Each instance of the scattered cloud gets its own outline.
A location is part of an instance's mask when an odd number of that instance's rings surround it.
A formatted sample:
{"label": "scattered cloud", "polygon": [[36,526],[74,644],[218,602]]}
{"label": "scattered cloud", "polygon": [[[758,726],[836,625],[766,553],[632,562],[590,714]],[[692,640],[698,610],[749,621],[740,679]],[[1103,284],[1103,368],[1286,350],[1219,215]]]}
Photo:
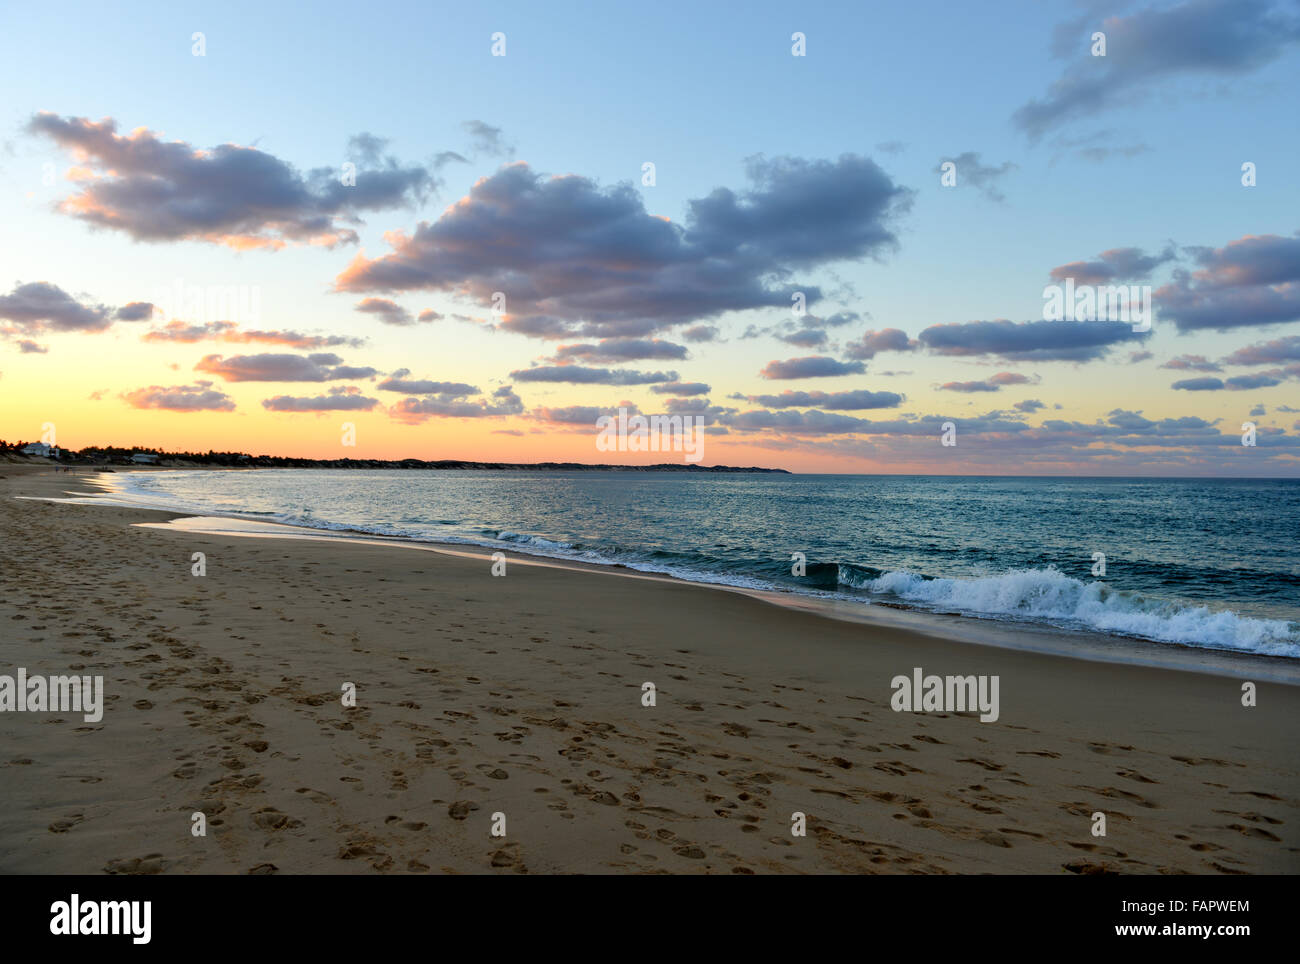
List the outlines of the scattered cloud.
{"label": "scattered cloud", "polygon": [[1147,333],[1134,333],[1129,323],[1101,321],[1030,321],[1018,323],[1002,319],[936,325],[923,329],[917,340],[933,353],[946,356],[967,357],[989,355],[1012,361],[1064,361],[1083,362],[1103,358],[1115,345],[1145,338]]}
{"label": "scattered cloud", "polygon": [[831,377],[864,373],[865,367],[861,362],[855,361],[844,362],[823,356],[810,356],[781,360],[775,360],[768,363],[759,373],[764,379],[783,380],[823,377]]}
{"label": "scattered cloud", "polygon": [[[1126,16],[1112,16],[1088,26],[1085,18],[1068,25],[1075,39],[1069,48],[1075,56],[1043,97],[1030,100],[1014,113],[1012,121],[1034,141],[1049,131],[1117,107],[1133,105],[1167,80],[1195,76],[1223,78],[1248,74],[1277,59],[1288,47],[1300,40],[1300,20],[1288,5],[1267,0],[1190,0],[1177,4],[1146,7]],[[1089,37],[1094,29],[1106,34],[1106,57],[1092,57]],[[1062,34],[1058,33],[1057,54],[1063,53]]]}
{"label": "scattered cloud", "polygon": [[995,392],[1008,385],[1034,384],[1039,380],[1021,374],[1009,372],[1000,372],[984,380],[959,382],[955,381],[946,383],[939,386],[939,390],[952,391],[962,393]]}
{"label": "scattered cloud", "polygon": [[835,161],[758,157],[748,161],[749,189],[738,193],[722,187],[690,202],[682,224],[646,212],[642,194],[627,183],[604,188],[579,175],[543,177],[521,161],[478,181],[467,196],[448,208],[437,221],[420,223],[412,233],[389,232],[392,253],[372,260],[360,254],[336,279],[336,289],[350,292],[445,291],[488,305],[497,291],[507,297],[507,312],[498,327],[533,337],[643,337],[679,324],[697,324],[729,310],[791,306],[793,293],[802,290],[810,306],[822,296],[819,287],[790,281],[794,271],[810,270],[838,261],[880,257],[897,246],[893,223],[910,207],[911,195],[868,159],[847,153]]}
{"label": "scattered cloud", "polygon": [[1059,283],[1071,278],[1076,285],[1106,285],[1146,280],[1156,268],[1177,258],[1176,248],[1171,244],[1162,253],[1150,255],[1135,247],[1117,248],[1104,251],[1094,260],[1073,262],[1053,268],[1049,276]]}
{"label": "scattered cloud", "polygon": [[1176,270],[1173,280],[1156,291],[1155,298],[1162,319],[1172,320],[1181,332],[1205,329],[1228,330],[1235,328],[1300,320],[1300,232],[1290,237],[1272,235],[1246,236],[1217,249],[1207,248],[1189,248],[1200,268],[1194,272]]}
{"label": "scattered cloud", "polygon": [[895,392],[858,390],[827,393],[822,391],[811,392],[787,390],[779,394],[747,396],[745,400],[770,409],[784,409],[794,407],[815,407],[828,410],[861,410],[897,407],[906,397]]}
{"label": "scattered cloud", "polygon": [[146,302],[133,302],[118,308],[78,299],[53,283],[43,282],[16,283],[9,294],[0,294],[0,337],[34,336],[76,332],[81,333],[102,333],[119,321],[128,322],[144,320],[152,315],[153,306]]}
{"label": "scattered cloud", "polygon": [[226,357],[219,354],[207,354],[195,365],[195,370],[216,375],[231,382],[256,381],[277,381],[320,382],[371,377],[378,374],[377,369],[343,366],[341,357],[332,353],[314,353],[304,356],[282,353],[265,353],[254,355],[241,355]]}
{"label": "scattered cloud", "polygon": [[1005,196],[997,185],[1005,175],[1019,168],[1016,164],[1007,161],[996,167],[982,164],[979,153],[968,151],[954,157],[942,157],[932,173],[943,174],[943,164],[950,162],[955,165],[956,181],[957,186],[968,183],[980,190],[987,199],[999,203],[1005,202]]}
{"label": "scattered cloud", "polygon": [[331,388],[325,396],[301,397],[282,395],[262,400],[262,406],[269,411],[296,413],[320,413],[332,411],[370,411],[380,404],[377,399],[367,397],[355,386],[339,387]]}
{"label": "scattered cloud", "polygon": [[237,248],[280,248],[291,243],[333,246],[358,241],[359,212],[391,210],[419,203],[437,186],[434,176],[422,166],[402,166],[393,157],[381,158],[376,152],[382,141],[364,134],[349,144],[357,167],[354,184],[345,184],[341,167],[318,167],[304,174],[285,161],[257,149],[228,143],[203,150],[181,141],[167,141],[141,127],[122,137],[112,117],[97,121],[40,112],[28,122],[28,132],[46,137],[73,154],[81,168],[77,192],[57,203],[56,210],[101,229],[120,231],[141,242],[199,241]]}
{"label": "scattered cloud", "polygon": [[887,351],[902,352],[914,350],[918,344],[898,328],[886,328],[879,331],[866,331],[860,339],[846,345],[845,353],[850,359],[867,360],[874,358],[876,354]]}
{"label": "scattered cloud", "polygon": [[194,384],[164,387],[156,385],[121,393],[120,397],[130,406],[137,409],[149,409],[179,412],[218,411],[233,411],[236,407],[232,398],[213,386],[212,381],[198,381]]}

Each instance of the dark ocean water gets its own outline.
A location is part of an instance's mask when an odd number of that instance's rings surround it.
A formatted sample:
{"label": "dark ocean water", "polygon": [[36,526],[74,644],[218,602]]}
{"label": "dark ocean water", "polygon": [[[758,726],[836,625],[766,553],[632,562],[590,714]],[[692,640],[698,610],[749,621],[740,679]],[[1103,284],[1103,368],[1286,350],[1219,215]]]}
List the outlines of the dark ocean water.
{"label": "dark ocean water", "polygon": [[[448,543],[470,544],[600,564],[617,564],[697,581],[836,597],[998,620],[1047,624],[1062,629],[1297,658],[1300,648],[1300,480],[1045,479],[779,475],[686,475],[669,473],[259,470],[239,472],[182,471],[132,474],[119,480],[128,492],[181,509]],[[806,575],[792,575],[796,551],[806,556]],[[1094,553],[1105,553],[1105,575],[1093,576]]]}

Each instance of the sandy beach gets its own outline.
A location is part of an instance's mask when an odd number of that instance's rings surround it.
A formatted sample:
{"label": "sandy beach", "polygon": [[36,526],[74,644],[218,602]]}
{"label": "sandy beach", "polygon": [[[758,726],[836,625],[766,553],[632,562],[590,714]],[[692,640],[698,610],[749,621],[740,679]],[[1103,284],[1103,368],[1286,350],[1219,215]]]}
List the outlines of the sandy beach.
{"label": "sandy beach", "polygon": [[[1239,677],[1094,662],[965,644],[899,628],[852,624],[701,586],[509,561],[505,577],[493,577],[488,552],[477,558],[353,543],[219,537],[131,524],[168,521],[175,513],[29,500],[90,489],[86,477],[0,464],[0,672],[103,675],[106,707],[98,723],[67,713],[0,713],[0,871],[8,873],[1176,873],[1293,873],[1300,869],[1300,757],[1294,748],[1300,689],[1260,681],[1257,707],[1242,707]],[[972,714],[893,712],[890,680],[917,667],[928,673],[998,675],[1002,707],[995,723]],[[206,554],[206,576],[191,575],[192,553]],[[793,813],[806,814],[807,836],[791,835]],[[344,684],[356,684],[356,707],[342,705]],[[191,834],[193,814],[204,814],[207,836]],[[1096,812],[1106,814],[1106,837],[1091,833]],[[655,706],[642,705],[643,683],[654,682]]]}

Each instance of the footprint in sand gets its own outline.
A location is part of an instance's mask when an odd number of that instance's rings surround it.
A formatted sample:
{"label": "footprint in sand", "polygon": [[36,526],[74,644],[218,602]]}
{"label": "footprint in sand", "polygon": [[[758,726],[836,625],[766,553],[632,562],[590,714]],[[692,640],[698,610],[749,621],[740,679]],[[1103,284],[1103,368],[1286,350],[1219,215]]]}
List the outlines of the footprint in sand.
{"label": "footprint in sand", "polygon": [[303,825],[302,821],[296,819],[273,808],[264,808],[254,813],[253,818],[254,824],[260,828],[266,830],[275,831],[283,829],[294,829]]}
{"label": "footprint in sand", "polygon": [[471,812],[480,809],[479,804],[467,801],[456,801],[451,804],[448,809],[448,813],[451,818],[457,820],[466,820]]}
{"label": "footprint in sand", "polygon": [[109,860],[104,869],[105,873],[113,875],[151,875],[161,873],[170,863],[160,854],[154,853],[141,858],[122,858]]}

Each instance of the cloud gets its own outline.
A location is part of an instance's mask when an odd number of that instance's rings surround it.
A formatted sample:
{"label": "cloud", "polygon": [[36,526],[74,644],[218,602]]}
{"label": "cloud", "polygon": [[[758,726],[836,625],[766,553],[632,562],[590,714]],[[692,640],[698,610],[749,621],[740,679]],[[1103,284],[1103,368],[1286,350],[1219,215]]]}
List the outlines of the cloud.
{"label": "cloud", "polygon": [[429,394],[459,396],[479,395],[480,391],[477,387],[463,383],[443,382],[427,380],[411,380],[406,378],[410,373],[409,369],[400,369],[393,372],[376,386],[379,390],[398,392],[411,395]]}
{"label": "cloud", "polygon": [[821,391],[812,392],[786,390],[779,394],[748,396],[746,401],[773,409],[783,409],[793,407],[817,407],[830,410],[861,410],[896,407],[904,400],[904,396],[894,392],[857,390],[828,393]]}
{"label": "cloud", "polygon": [[1300,320],[1300,232],[1291,237],[1272,235],[1246,236],[1217,249],[1190,248],[1200,268],[1196,271],[1176,270],[1173,280],[1155,291],[1155,299],[1161,318],[1172,320],[1180,331],[1208,329],[1227,330],[1234,328]]}
{"label": "cloud", "polygon": [[1100,321],[1031,321],[1019,323],[1001,319],[935,325],[923,330],[917,338],[928,350],[940,355],[964,357],[990,355],[1013,361],[1091,361],[1105,356],[1113,346],[1128,341],[1141,339],[1146,335],[1133,332],[1129,323]]}
{"label": "cloud", "polygon": [[801,318],[800,323],[804,329],[828,329],[841,327],[857,322],[862,319],[860,313],[849,311],[840,311],[827,316],[819,316],[807,314]]}
{"label": "cloud", "polygon": [[958,418],[942,415],[910,416],[884,420],[865,419],[817,410],[801,412],[754,410],[723,416],[719,421],[739,432],[752,433],[756,432],[786,434],[795,436],[826,435],[853,435],[927,437],[927,445],[940,437],[943,424],[948,421],[957,421],[964,436],[997,433],[1024,433],[1028,428],[1023,422],[998,417],[996,413]]}
{"label": "cloud", "polygon": [[840,376],[851,374],[862,374],[866,367],[858,361],[842,362],[825,356],[809,356],[784,360],[775,360],[768,363],[759,373],[764,378],[777,380]]}
{"label": "cloud", "polygon": [[1271,387],[1282,383],[1281,379],[1268,373],[1258,373],[1247,375],[1234,376],[1224,380],[1225,386],[1228,390],[1251,390],[1259,388]]}
{"label": "cloud", "polygon": [[[478,393],[476,388],[466,392],[455,390],[420,398],[409,397],[400,401],[389,409],[390,416],[396,420],[412,424],[423,422],[432,417],[455,418],[501,417],[523,413],[523,402],[510,386],[504,386],[494,391],[491,399],[469,400],[466,396]],[[454,389],[471,388],[468,386],[450,386]]]}
{"label": "cloud", "polygon": [[1030,413],[1047,407],[1042,401],[1035,399],[1028,399],[1014,403],[1013,408],[1021,412]]}
{"label": "cloud", "polygon": [[705,383],[695,382],[684,383],[675,381],[667,383],[651,385],[649,389],[650,393],[665,395],[690,396],[707,395],[711,390],[711,386]]}
{"label": "cloud", "polygon": [[1000,203],[1005,201],[1005,197],[997,187],[998,182],[1007,174],[1019,168],[1009,160],[996,167],[984,165],[980,162],[980,153],[968,151],[954,157],[941,158],[932,173],[943,174],[943,164],[950,162],[955,165],[958,186],[967,182],[977,188],[990,200]]}
{"label": "cloud", "polygon": [[582,384],[601,384],[631,386],[678,381],[678,374],[674,372],[645,372],[630,370],[614,370],[573,365],[557,365],[518,370],[511,373],[511,378],[518,381]]}
{"label": "cloud", "polygon": [[879,331],[867,330],[860,339],[847,345],[845,351],[848,357],[860,360],[871,360],[878,353],[886,351],[904,352],[914,350],[918,343],[912,340],[902,330],[895,328],[886,328]]}
{"label": "cloud", "polygon": [[[416,320],[409,311],[389,299],[372,297],[368,297],[363,299],[354,306],[356,311],[376,316],[382,323],[394,326],[409,326],[415,324]],[[423,315],[434,313],[428,312],[421,315],[421,320],[425,320]]]}
{"label": "cloud", "polygon": [[133,302],[119,308],[80,301],[55,284],[43,282],[17,283],[9,294],[0,294],[0,321],[9,323],[0,327],[0,335],[8,337],[42,335],[71,332],[98,333],[108,330],[116,321],[135,321],[148,317],[152,312],[152,305],[144,302]]}
{"label": "cloud", "polygon": [[343,184],[342,168],[324,167],[301,173],[282,159],[254,148],[225,144],[203,150],[181,141],[165,141],[143,127],[121,137],[112,118],[96,121],[41,112],[29,120],[28,132],[45,136],[72,153],[85,174],[78,182],[80,190],[57,204],[57,210],[99,228],[122,232],[140,242],[195,240],[237,248],[280,248],[290,243],[328,245],[357,242],[358,212],[390,210],[420,202],[437,186],[432,173],[420,166],[402,167],[394,158],[377,155],[382,142],[368,134],[354,138],[350,148],[358,162],[354,185]]}
{"label": "cloud", "polygon": [[1273,61],[1300,38],[1300,22],[1282,6],[1266,0],[1191,0],[1177,5],[1145,8],[1127,16],[1110,16],[1094,27],[1106,34],[1106,57],[1091,57],[1089,31],[1078,29],[1082,22],[1074,23],[1076,56],[1043,97],[1026,102],[1013,116],[1013,122],[1034,141],[1051,129],[1139,101],[1164,80],[1192,76],[1227,77],[1245,75]]}
{"label": "cloud", "polygon": [[280,381],[319,382],[370,377],[379,373],[375,369],[344,366],[340,357],[331,353],[315,353],[305,356],[282,353],[267,353],[254,355],[240,355],[227,358],[219,354],[207,354],[195,365],[195,370],[217,375],[228,381]]}
{"label": "cloud", "polygon": [[48,353],[48,347],[39,344],[29,339],[21,339],[17,342],[20,353],[27,354],[35,353],[38,354],[44,354]]}
{"label": "cloud", "polygon": [[171,411],[176,412],[218,411],[233,411],[236,407],[232,398],[219,390],[212,388],[212,381],[199,381],[194,384],[165,387],[156,385],[121,393],[120,397],[133,408]]}
{"label": "cloud", "polygon": [[142,321],[151,319],[155,311],[155,306],[148,302],[132,302],[117,309],[114,314],[115,319],[126,322]]}
{"label": "cloud", "polygon": [[1215,377],[1200,377],[1180,380],[1173,383],[1171,388],[1175,390],[1196,391],[1211,391],[1224,389],[1225,385],[1223,380]]}
{"label": "cloud", "polygon": [[1252,365],[1275,364],[1300,361],[1300,335],[1284,337],[1271,341],[1239,348],[1221,360],[1224,365]]}
{"label": "cloud", "polygon": [[692,343],[697,343],[710,342],[716,340],[720,334],[719,329],[713,326],[705,325],[696,325],[681,331],[681,337],[685,340]]}
{"label": "cloud", "polygon": [[1159,254],[1149,255],[1140,249],[1131,247],[1110,249],[1101,253],[1096,260],[1073,262],[1053,268],[1049,274],[1052,279],[1059,282],[1071,279],[1078,285],[1104,285],[1145,280],[1154,269],[1165,263],[1176,260],[1176,249],[1171,245]]}
{"label": "cloud", "polygon": [[241,330],[236,323],[227,321],[210,322],[202,324],[190,324],[178,320],[169,322],[142,335],[141,339],[146,342],[183,343],[195,343],[208,340],[232,343],[260,343],[280,345],[303,350],[336,347],[362,347],[366,339],[342,336],[309,335],[289,330]]}
{"label": "cloud", "polygon": [[1075,156],[1094,163],[1101,163],[1116,155],[1127,158],[1131,158],[1150,151],[1150,146],[1142,142],[1135,142],[1111,129],[1105,129],[1078,136],[1061,133],[1052,139],[1051,144],[1060,152],[1072,152]]}
{"label": "cloud", "polygon": [[779,340],[797,347],[808,349],[814,349],[824,347],[827,343],[828,337],[825,331],[812,329],[805,329],[789,334],[778,336]]}
{"label": "cloud", "polygon": [[1255,474],[1294,470],[1300,456],[1300,437],[1274,428],[1260,427],[1257,448],[1242,450],[1240,435],[1199,417],[1153,418],[1116,409],[1105,419],[1089,423],[1049,418],[1037,427],[1029,424],[1019,412],[1011,419],[996,411],[974,416],[910,415],[881,420],[846,417],[827,413],[752,411],[721,416],[720,426],[745,437],[746,444],[787,452],[796,450],[834,457],[870,458],[879,463],[917,470],[951,464],[938,443],[944,421],[956,422],[960,438],[977,439],[962,464],[1005,473],[1006,464],[1017,464],[1035,472],[1122,475],[1164,473],[1211,475],[1240,475],[1248,462]]}
{"label": "cloud", "polygon": [[501,128],[491,126],[479,120],[469,120],[462,123],[462,127],[471,137],[473,153],[481,156],[508,157],[514,155],[514,147],[507,144],[503,141]]}
{"label": "cloud", "polygon": [[1144,351],[1134,351],[1129,353],[1129,363],[1133,364],[1148,360],[1154,357],[1153,352],[1142,350]]}
{"label": "cloud", "polygon": [[597,344],[575,344],[558,346],[553,359],[559,364],[577,361],[596,363],[617,363],[639,360],[685,360],[689,354],[685,346],[658,339],[606,339]]}
{"label": "cloud", "polygon": [[1034,384],[1037,380],[1021,374],[1009,372],[1000,372],[984,380],[960,382],[949,382],[939,386],[939,390],[953,391],[962,393],[995,392],[1007,385]]}
{"label": "cloud", "polygon": [[747,164],[751,187],[740,194],[723,187],[688,203],[688,214],[681,225],[645,211],[642,193],[626,183],[605,188],[580,175],[543,177],[520,161],[479,180],[465,198],[447,208],[437,221],[419,223],[413,233],[389,232],[392,253],[371,260],[360,254],[336,279],[336,290],[353,292],[442,291],[460,294],[486,305],[498,291],[506,296],[507,311],[499,327],[533,337],[642,337],[674,325],[699,323],[724,312],[778,306],[789,309],[794,291],[803,291],[810,305],[822,296],[817,286],[792,284],[793,273],[840,261],[879,257],[897,245],[892,223],[910,206],[911,195],[868,159],[846,154],[836,161],[754,158]]}
{"label": "cloud", "polygon": [[340,411],[370,411],[381,403],[376,399],[367,397],[360,393],[360,389],[353,386],[344,387],[340,386],[329,390],[328,395],[311,397],[298,397],[282,395],[263,400],[261,405],[269,411],[297,413]]}
{"label": "cloud", "polygon": [[1220,365],[1210,361],[1203,355],[1185,354],[1169,360],[1158,367],[1165,369],[1210,372],[1219,372],[1223,370]]}
{"label": "cloud", "polygon": [[[594,428],[599,418],[616,412],[619,406],[610,407],[590,406],[567,406],[565,407],[544,407],[533,410],[531,414],[533,418],[556,425],[579,425]],[[639,411],[636,406],[623,405],[631,415]]]}
{"label": "cloud", "polygon": [[1186,379],[1175,382],[1171,387],[1176,390],[1197,391],[1211,391],[1226,390],[1233,391],[1252,390],[1275,386],[1282,383],[1280,372],[1276,374],[1268,373],[1259,373],[1247,375],[1235,376],[1225,379],[1205,377]]}

